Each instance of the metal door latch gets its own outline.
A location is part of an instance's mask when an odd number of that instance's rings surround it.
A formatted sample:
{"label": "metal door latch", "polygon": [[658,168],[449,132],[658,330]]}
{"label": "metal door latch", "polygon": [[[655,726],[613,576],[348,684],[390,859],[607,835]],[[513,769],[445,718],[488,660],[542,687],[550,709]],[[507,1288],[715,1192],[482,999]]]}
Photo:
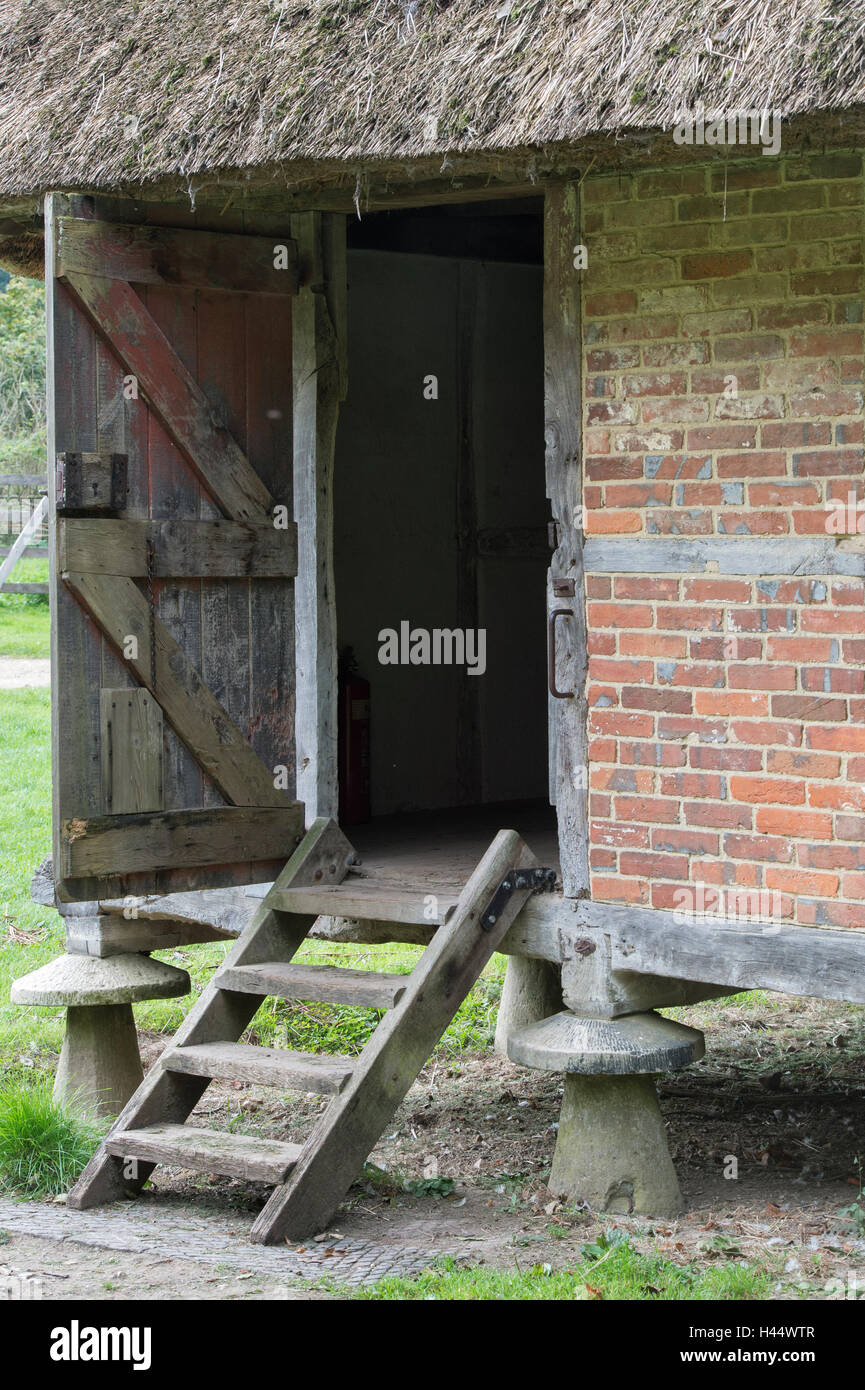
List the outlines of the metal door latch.
{"label": "metal door latch", "polygon": [[511,869],[502,880],[480,918],[480,926],[488,932],[497,922],[514,892],[523,889],[528,889],[532,892],[550,892],[554,890],[557,878],[556,870],[549,868],[538,867],[527,869]]}

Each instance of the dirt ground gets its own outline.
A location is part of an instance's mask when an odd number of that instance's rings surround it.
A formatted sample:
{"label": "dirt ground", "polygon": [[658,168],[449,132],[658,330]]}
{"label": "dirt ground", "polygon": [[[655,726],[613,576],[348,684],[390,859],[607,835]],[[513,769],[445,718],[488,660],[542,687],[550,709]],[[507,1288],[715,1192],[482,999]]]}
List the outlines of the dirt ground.
{"label": "dirt ground", "polygon": [[[553,1152],[563,1078],[517,1068],[495,1054],[465,1054],[457,1062],[432,1062],[424,1071],[371,1159],[374,1166],[352,1190],[326,1239],[325,1254],[341,1237],[453,1255],[503,1269],[549,1262],[554,1268],[574,1266],[582,1244],[611,1227],[630,1231],[633,1246],[678,1262],[744,1260],[770,1272],[775,1299],[865,1297],[865,1231],[842,1212],[859,1193],[857,1159],[865,1154],[865,1008],[777,997],[766,1007],[702,1005],[676,1015],[707,1033],[707,1058],[687,1071],[659,1078],[659,1094],[687,1210],[676,1222],[561,1208],[543,1185]],[[196,1262],[80,1245],[68,1237],[60,1243],[13,1232],[0,1236],[0,1272],[40,1271],[43,1297],[232,1299],[352,1296],[330,1285],[328,1293],[256,1268],[256,1247],[246,1247],[243,1235],[268,1194],[265,1188],[232,1180],[157,1168],[153,1185],[133,1206],[173,1220],[230,1217],[245,1267],[220,1269]],[[213,1084],[195,1113],[195,1122],[303,1140],[324,1105],[317,1097],[285,1097],[239,1083]],[[157,1057],[165,1039],[145,1035],[141,1040],[147,1063]],[[436,1192],[439,1178],[455,1182],[447,1196]],[[405,1180],[424,1183],[421,1195],[404,1190]],[[731,1156],[737,1160],[738,1176],[726,1178]]]}

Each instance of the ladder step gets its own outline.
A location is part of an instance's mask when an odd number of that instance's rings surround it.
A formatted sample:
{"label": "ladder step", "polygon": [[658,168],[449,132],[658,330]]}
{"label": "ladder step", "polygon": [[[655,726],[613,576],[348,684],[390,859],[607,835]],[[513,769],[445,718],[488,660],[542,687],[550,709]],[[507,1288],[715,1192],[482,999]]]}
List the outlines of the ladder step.
{"label": "ladder step", "polygon": [[291,913],[336,916],[361,920],[423,925],[429,927],[445,924],[456,909],[460,888],[432,889],[426,894],[420,890],[362,880],[358,883],[346,882],[333,886],[296,888],[271,891],[268,900],[274,908]]}
{"label": "ladder step", "polygon": [[214,979],[219,989],[276,997],[389,1009],[404,995],[410,976],[347,969],[336,967],[269,962],[260,964],[225,968]]}
{"label": "ladder step", "polygon": [[301,1152],[301,1146],[250,1135],[221,1132],[174,1124],[162,1124],[110,1134],[105,1142],[105,1151],[117,1157],[134,1158],[153,1163],[162,1163],[224,1175],[281,1185],[295,1165]]}
{"label": "ladder step", "polygon": [[170,1071],[226,1080],[236,1080],[294,1090],[314,1092],[320,1094],[337,1094],[351,1077],[354,1064],[353,1059],[345,1056],[317,1055],[223,1041],[215,1043],[174,1048],[164,1057],[163,1066]]}

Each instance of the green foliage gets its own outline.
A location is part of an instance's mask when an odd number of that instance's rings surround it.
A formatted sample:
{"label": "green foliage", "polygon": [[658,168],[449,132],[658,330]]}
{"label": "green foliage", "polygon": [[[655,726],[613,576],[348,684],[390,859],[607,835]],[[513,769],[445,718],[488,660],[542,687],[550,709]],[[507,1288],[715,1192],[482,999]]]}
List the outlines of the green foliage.
{"label": "green foliage", "polygon": [[597,1261],[585,1260],[573,1269],[554,1270],[550,1264],[538,1264],[528,1270],[467,1269],[452,1259],[442,1260],[416,1278],[387,1278],[353,1296],[361,1299],[385,1301],[504,1300],[537,1301],[593,1300],[688,1301],[745,1300],[769,1297],[770,1275],[743,1264],[704,1268],[693,1265],[678,1265],[657,1256],[648,1256],[631,1249],[627,1239],[621,1239]]}
{"label": "green foliage", "polygon": [[0,1092],[0,1188],[30,1197],[42,1197],[67,1191],[89,1160],[101,1136],[99,1128],[73,1107],[61,1107],[53,1100],[49,1083],[43,1080],[33,1086],[14,1081]]}
{"label": "green foliage", "polygon": [[[21,609],[42,609],[45,615],[47,629],[49,598],[47,593],[8,593],[4,591],[0,595],[0,654],[13,654],[4,650],[4,616]],[[32,582],[45,584],[48,579],[48,560],[33,560],[21,559],[16,566],[9,580],[18,583]],[[22,652],[21,655],[30,655],[34,653]]]}
{"label": "green foliage", "polygon": [[37,436],[44,427],[45,409],[45,344],[44,289],[42,282],[11,276],[5,292],[0,293],[0,432],[5,436]]}
{"label": "green foliage", "polygon": [[863,1188],[863,1176],[861,1159],[857,1157],[854,1161],[859,1177],[859,1191],[854,1201],[840,1210],[839,1215],[852,1223],[859,1239],[865,1236],[865,1188]]}

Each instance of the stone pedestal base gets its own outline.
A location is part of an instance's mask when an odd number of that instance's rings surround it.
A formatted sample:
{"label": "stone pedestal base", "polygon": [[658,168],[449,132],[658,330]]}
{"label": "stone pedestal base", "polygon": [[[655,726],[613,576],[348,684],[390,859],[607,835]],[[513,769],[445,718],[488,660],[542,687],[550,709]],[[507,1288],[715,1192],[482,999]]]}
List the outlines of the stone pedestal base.
{"label": "stone pedestal base", "polygon": [[512,954],[508,960],[502,995],[498,1011],[495,1038],[495,1050],[506,1056],[508,1039],[513,1031],[558,1013],[562,1006],[560,968],[548,961]]}
{"label": "stone pedestal base", "polygon": [[53,1095],[59,1104],[74,1103],[95,1117],[114,1117],[118,1115],[143,1079],[132,1007],[128,1004],[97,1006],[72,1006],[67,1009],[66,1031],[54,1082]]}
{"label": "stone pedestal base", "polygon": [[564,1097],[549,1187],[552,1193],[569,1201],[585,1200],[594,1210],[618,1214],[637,1213],[670,1218],[681,1211],[683,1204],[652,1077],[647,1075],[569,1075],[565,1077]]}

